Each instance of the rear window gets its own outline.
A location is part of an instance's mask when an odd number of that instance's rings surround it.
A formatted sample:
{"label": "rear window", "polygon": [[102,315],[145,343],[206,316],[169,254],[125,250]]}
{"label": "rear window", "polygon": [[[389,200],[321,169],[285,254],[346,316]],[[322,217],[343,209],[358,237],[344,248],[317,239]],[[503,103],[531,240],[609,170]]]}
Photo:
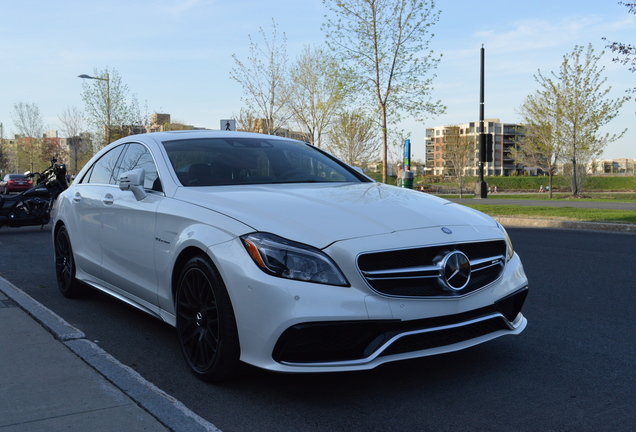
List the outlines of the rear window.
{"label": "rear window", "polygon": [[323,182],[360,182],[369,180],[338,160],[314,147],[304,143],[290,140],[251,138],[202,138],[196,139],[163,141],[163,144],[174,170],[183,186],[202,186],[247,184],[300,183]]}

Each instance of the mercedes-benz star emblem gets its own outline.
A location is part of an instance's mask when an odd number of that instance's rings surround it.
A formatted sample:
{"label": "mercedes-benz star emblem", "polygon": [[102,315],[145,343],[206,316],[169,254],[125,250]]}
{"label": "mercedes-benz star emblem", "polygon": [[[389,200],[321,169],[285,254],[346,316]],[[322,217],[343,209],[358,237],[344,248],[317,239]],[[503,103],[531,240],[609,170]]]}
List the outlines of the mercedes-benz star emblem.
{"label": "mercedes-benz star emblem", "polygon": [[440,264],[441,264],[441,278],[444,286],[449,289],[454,291],[458,291],[466,287],[470,279],[471,273],[471,266],[468,257],[460,251],[452,251],[444,257]]}

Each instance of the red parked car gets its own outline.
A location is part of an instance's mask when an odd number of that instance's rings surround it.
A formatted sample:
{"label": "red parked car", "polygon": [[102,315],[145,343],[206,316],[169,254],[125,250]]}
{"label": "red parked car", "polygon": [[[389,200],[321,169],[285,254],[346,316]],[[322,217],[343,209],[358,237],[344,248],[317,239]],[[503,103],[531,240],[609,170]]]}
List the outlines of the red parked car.
{"label": "red parked car", "polygon": [[12,192],[18,192],[30,189],[32,186],[32,179],[26,175],[22,174],[7,174],[0,183],[0,193],[5,194]]}

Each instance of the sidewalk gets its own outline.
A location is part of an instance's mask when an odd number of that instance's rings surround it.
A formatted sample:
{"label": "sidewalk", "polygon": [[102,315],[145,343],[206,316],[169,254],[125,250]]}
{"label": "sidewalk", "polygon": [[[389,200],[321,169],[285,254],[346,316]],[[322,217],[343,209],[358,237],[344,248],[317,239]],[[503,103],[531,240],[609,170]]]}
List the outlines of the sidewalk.
{"label": "sidewalk", "polygon": [[57,431],[176,431],[219,431],[216,427],[193,413],[182,404],[142,378],[138,373],[119,362],[89,340],[85,339],[84,334],[4,279],[0,277],[0,432]]}

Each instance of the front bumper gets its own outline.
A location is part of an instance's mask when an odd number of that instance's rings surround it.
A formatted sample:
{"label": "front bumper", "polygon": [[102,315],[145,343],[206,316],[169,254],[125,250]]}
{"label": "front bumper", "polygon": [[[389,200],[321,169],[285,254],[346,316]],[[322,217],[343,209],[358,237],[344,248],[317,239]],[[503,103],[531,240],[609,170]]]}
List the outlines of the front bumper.
{"label": "front bumper", "polygon": [[228,242],[216,246],[210,251],[227,286],[234,309],[241,347],[241,361],[268,370],[283,372],[333,372],[371,369],[391,361],[421,357],[460,350],[501,336],[521,333],[528,323],[520,311],[527,294],[528,282],[517,254],[506,265],[500,278],[488,286],[465,295],[445,298],[404,298],[381,295],[369,287],[358,270],[354,266],[342,268],[352,287],[340,287],[288,280],[267,275],[256,267],[238,242]]}
{"label": "front bumper", "polygon": [[520,312],[528,292],[526,287],[498,301],[494,305],[455,315],[406,321],[383,320],[330,322],[311,322],[294,325],[285,331],[279,339],[274,350],[273,356],[276,361],[289,366],[317,366],[330,367],[363,365],[373,363],[380,357],[400,356],[413,354],[417,357],[427,355],[426,352],[455,346],[459,349],[474,340],[521,332],[527,321]]}

